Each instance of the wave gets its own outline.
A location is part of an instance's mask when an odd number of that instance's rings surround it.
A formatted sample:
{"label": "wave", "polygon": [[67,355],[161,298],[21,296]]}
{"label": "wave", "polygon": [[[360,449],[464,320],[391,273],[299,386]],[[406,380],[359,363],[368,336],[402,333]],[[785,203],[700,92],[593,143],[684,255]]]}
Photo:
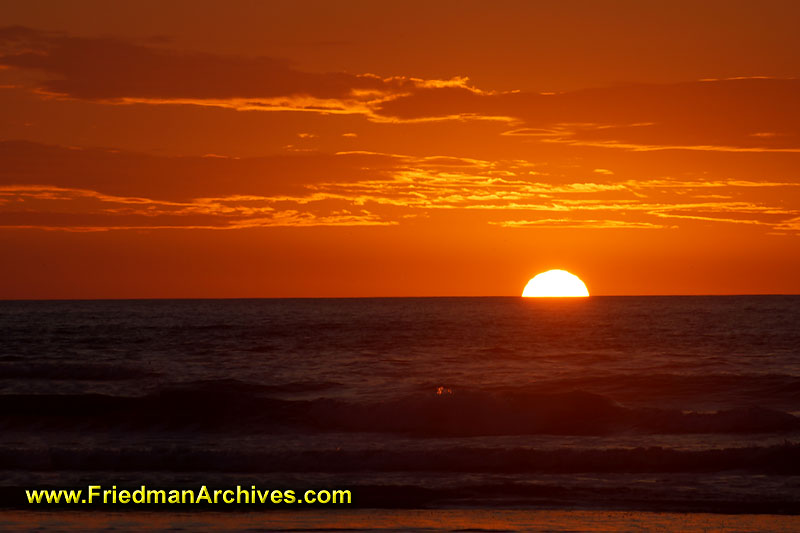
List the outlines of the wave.
{"label": "wave", "polygon": [[796,406],[800,400],[800,377],[781,374],[671,374],[667,373],[655,374],[636,374],[626,373],[542,381],[537,383],[537,389],[541,392],[555,392],[567,390],[582,390],[604,395],[611,395],[617,400],[634,403],[661,402],[667,401],[671,404],[690,403],[712,403],[722,404],[734,401],[755,401],[768,402],[772,405]]}
{"label": "wave", "polygon": [[0,447],[0,470],[46,471],[181,472],[196,472],[301,473],[305,472],[336,473],[382,472],[523,474],[628,473],[711,473],[733,471],[755,474],[800,475],[800,444],[787,442],[779,445],[696,450],[678,450],[661,447],[648,447],[601,449],[577,449],[567,448],[543,450],[519,448],[454,447],[449,449],[405,450],[348,449],[294,450],[271,450],[265,449],[233,450],[201,449],[195,446],[177,445],[102,448],[98,447],[81,448],[60,446],[36,447]]}
{"label": "wave", "polygon": [[303,381],[274,384],[264,384],[229,378],[225,379],[211,379],[171,384],[162,388],[160,394],[172,395],[176,394],[189,395],[215,395],[220,394],[225,397],[232,395],[243,396],[249,396],[255,400],[272,394],[317,392],[340,388],[342,384],[337,382],[327,381]]}
{"label": "wave", "polygon": [[[800,419],[788,413],[756,405],[706,412],[687,412],[679,409],[624,406],[606,396],[582,391],[553,393],[533,392],[497,392],[477,391],[455,392],[441,386],[436,393],[419,394],[385,401],[350,401],[339,399],[288,400],[272,397],[277,391],[273,387],[227,380],[186,384],[165,388],[143,396],[127,397],[96,394],[8,394],[0,396],[0,423],[8,427],[62,428],[76,426],[91,428],[120,426],[145,428],[259,432],[290,430],[393,433],[426,436],[533,435],[606,435],[629,432],[664,434],[729,433],[780,433],[800,430]],[[294,387],[327,387],[335,384],[306,384]]]}
{"label": "wave", "polygon": [[158,375],[158,373],[145,368],[131,365],[92,363],[66,363],[60,361],[52,364],[44,363],[0,363],[0,379],[40,379],[56,381],[66,380],[73,381],[116,381],[146,378]]}

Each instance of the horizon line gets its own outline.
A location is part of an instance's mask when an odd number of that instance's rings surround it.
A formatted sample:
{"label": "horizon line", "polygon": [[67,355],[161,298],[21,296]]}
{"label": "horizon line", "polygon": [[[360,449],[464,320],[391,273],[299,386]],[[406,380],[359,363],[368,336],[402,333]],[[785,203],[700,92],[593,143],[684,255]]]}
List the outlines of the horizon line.
{"label": "horizon line", "polygon": [[218,297],[211,296],[207,297],[133,297],[65,298],[42,298],[32,297],[28,298],[0,297],[0,302],[81,302],[104,301],[152,301],[175,300],[332,300],[375,299],[442,299],[515,298],[527,300],[555,299],[580,300],[591,298],[626,298],[649,297],[731,297],[754,296],[800,296],[800,293],[697,293],[691,294],[614,294],[592,295],[581,297],[524,297],[520,295],[421,295],[409,296],[290,296]]}

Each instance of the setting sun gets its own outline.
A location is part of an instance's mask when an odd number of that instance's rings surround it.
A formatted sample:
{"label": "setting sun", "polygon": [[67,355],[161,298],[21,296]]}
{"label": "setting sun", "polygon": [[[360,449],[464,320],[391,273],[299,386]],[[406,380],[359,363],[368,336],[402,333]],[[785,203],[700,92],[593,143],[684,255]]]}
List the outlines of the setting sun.
{"label": "setting sun", "polygon": [[541,273],[537,275],[528,282],[523,291],[522,297],[588,297],[589,293],[583,281],[578,277],[564,270],[560,270],[556,269]]}

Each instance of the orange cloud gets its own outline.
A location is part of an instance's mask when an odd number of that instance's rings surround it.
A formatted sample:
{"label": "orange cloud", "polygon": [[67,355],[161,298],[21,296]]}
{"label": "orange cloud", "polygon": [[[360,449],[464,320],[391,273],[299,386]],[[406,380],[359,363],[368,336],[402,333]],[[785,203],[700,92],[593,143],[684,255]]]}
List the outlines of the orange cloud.
{"label": "orange cloud", "polygon": [[301,193],[306,185],[332,181],[343,183],[388,176],[388,171],[397,168],[396,158],[389,155],[365,153],[279,155],[254,158],[196,157],[168,157],[92,148],[83,149],[59,147],[19,141],[0,141],[0,185],[45,185],[92,190],[119,196],[140,196],[164,200],[182,200],[194,198],[246,194],[270,195]]}
{"label": "orange cloud", "polygon": [[[490,222],[490,224],[511,228],[534,227],[539,227],[544,226],[552,228],[573,228],[596,229],[663,229],[669,227],[661,225],[645,222],[634,222],[618,220],[607,220],[581,219],[577,220],[569,219],[540,219],[536,220],[512,220],[497,222]],[[674,228],[677,226],[670,226]]]}
{"label": "orange cloud", "polygon": [[161,47],[141,45],[112,38],[85,38],[15,26],[0,28],[0,69],[34,74],[27,82],[32,89],[45,96],[90,100],[116,104],[186,104],[242,110],[305,111],[320,113],[354,113],[371,114],[370,106],[386,98],[407,93],[413,89],[443,89],[467,84],[465,77],[446,80],[425,80],[402,76],[384,78],[370,73],[353,74],[345,72],[318,73],[301,71],[286,60],[272,57],[251,57],[180,51]]}
{"label": "orange cloud", "polygon": [[94,99],[182,99],[215,100],[233,98],[270,98],[286,96],[304,96],[320,99],[348,98],[358,94],[380,94],[409,84],[408,80],[398,79],[385,80],[370,74],[357,75],[340,72],[319,74],[299,71],[284,60],[264,57],[249,58],[193,52],[179,52],[167,49],[133,44],[112,38],[98,39],[81,38],[20,27],[0,28],[0,42],[6,50],[0,61],[3,66],[42,72],[46,77],[41,86],[45,91],[77,98]]}
{"label": "orange cloud", "polygon": [[0,64],[5,76],[15,72],[11,85],[26,84],[43,95],[120,104],[185,104],[257,111],[303,111],[325,114],[359,114],[377,122],[403,122],[449,120],[502,120],[513,126],[505,134],[534,141],[642,151],[672,149],[710,151],[794,152],[800,150],[800,109],[797,105],[800,80],[763,77],[716,79],[666,84],[635,84],[561,92],[499,91],[472,86],[466,76],[443,80],[401,76],[381,77],[370,73],[304,72],[283,59],[188,52],[112,39],[82,38],[20,27],[0,28]]}
{"label": "orange cloud", "polygon": [[576,181],[564,183],[548,174],[540,165],[520,160],[485,160],[447,156],[413,156],[359,151],[256,158],[196,157],[167,157],[97,149],[73,149],[18,142],[0,142],[0,225],[8,227],[36,227],[73,230],[135,228],[239,229],[248,227],[401,224],[406,219],[446,212],[473,213],[473,218],[501,227],[663,229],[663,219],[760,225],[768,229],[792,231],[800,206],[786,193],[800,185],[782,181],[657,179],[615,180],[616,174],[598,173],[593,165],[586,166],[585,175],[613,181]]}
{"label": "orange cloud", "polygon": [[376,114],[400,120],[452,117],[507,117],[518,126],[505,134],[512,136],[523,136],[544,141],[594,146],[652,150],[670,148],[706,150],[755,150],[794,151],[800,148],[800,108],[796,105],[800,87],[799,79],[774,79],[761,77],[665,84],[640,84],[548,94],[524,92],[481,92],[465,87],[415,89],[409,94],[385,100],[377,106]]}
{"label": "orange cloud", "polygon": [[143,198],[116,197],[87,190],[40,186],[0,186],[0,226],[7,228],[57,230],[83,232],[128,229],[214,229],[223,230],[265,227],[288,227],[382,225],[397,224],[365,209],[337,209],[329,205],[296,205],[292,208],[286,198],[243,197],[215,198],[203,198],[188,202],[166,202]]}

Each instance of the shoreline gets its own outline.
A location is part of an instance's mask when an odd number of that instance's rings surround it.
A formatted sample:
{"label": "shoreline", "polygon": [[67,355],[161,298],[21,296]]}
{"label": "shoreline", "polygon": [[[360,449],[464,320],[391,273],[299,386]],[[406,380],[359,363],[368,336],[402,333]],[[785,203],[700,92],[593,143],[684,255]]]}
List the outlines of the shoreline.
{"label": "shoreline", "polygon": [[339,530],[362,531],[398,530],[413,531],[576,531],[604,531],[613,530],[670,532],[674,531],[726,529],[733,527],[750,531],[795,531],[800,529],[800,515],[687,513],[607,510],[582,510],[441,509],[427,510],[387,510],[383,509],[313,510],[309,509],[301,512],[278,510],[263,512],[224,513],[214,512],[94,512],[22,511],[0,511],[0,527],[6,530],[43,529],[53,528],[62,531],[92,531],[120,528],[129,531],[161,530],[170,528],[179,530],[233,531],[258,530],[287,531]]}

